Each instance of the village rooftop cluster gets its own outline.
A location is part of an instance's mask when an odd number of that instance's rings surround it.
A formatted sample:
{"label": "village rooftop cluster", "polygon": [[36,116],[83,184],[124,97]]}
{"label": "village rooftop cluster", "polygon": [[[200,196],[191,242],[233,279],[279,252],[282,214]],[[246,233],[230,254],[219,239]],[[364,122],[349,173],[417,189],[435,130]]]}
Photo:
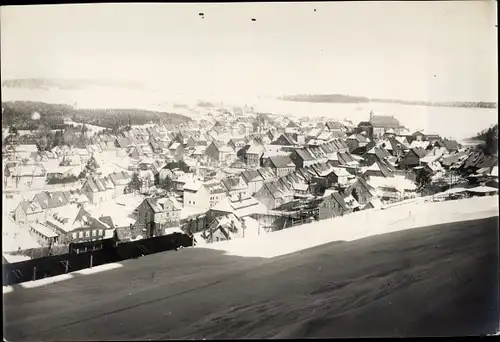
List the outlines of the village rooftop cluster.
{"label": "village rooftop cluster", "polygon": [[[91,143],[85,149],[59,145],[48,151],[42,151],[33,143],[11,142],[3,146],[3,186],[8,205],[3,211],[3,235],[4,260],[13,262],[30,257],[28,251],[44,248],[51,254],[62,253],[70,243],[95,241],[110,238],[123,242],[181,232],[193,237],[197,245],[264,234],[308,222],[344,216],[356,211],[382,208],[389,204],[425,195],[434,195],[435,199],[492,194],[498,192],[498,170],[496,157],[485,155],[480,149],[462,146],[456,141],[420,131],[411,132],[392,116],[368,114],[366,120],[358,123],[309,118],[293,119],[278,115],[257,113],[250,109],[236,110],[216,108],[186,124],[174,126],[159,122],[138,126],[131,125],[114,136],[105,130],[81,132],[90,136]],[[331,227],[335,230],[335,220],[331,220]]]}

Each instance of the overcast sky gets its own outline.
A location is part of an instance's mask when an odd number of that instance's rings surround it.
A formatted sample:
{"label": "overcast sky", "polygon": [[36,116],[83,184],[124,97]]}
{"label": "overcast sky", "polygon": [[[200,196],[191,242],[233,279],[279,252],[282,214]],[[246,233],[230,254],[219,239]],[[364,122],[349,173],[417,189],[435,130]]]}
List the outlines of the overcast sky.
{"label": "overcast sky", "polygon": [[492,1],[458,2],[362,2],[245,4],[123,4],[27,6],[1,8],[1,57],[2,79],[35,77],[68,78],[130,79],[150,83],[175,92],[215,92],[228,94],[339,93],[377,97],[432,100],[496,100],[497,89],[496,4]]}

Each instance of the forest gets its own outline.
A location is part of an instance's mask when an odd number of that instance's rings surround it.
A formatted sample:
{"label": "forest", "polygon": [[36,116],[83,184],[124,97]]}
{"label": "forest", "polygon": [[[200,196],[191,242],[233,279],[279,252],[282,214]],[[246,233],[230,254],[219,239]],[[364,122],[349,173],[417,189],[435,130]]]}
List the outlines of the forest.
{"label": "forest", "polygon": [[[8,127],[13,126],[19,130],[33,130],[43,126],[50,130],[59,129],[63,129],[67,127],[64,122],[66,117],[76,122],[105,127],[111,129],[118,129],[118,127],[129,125],[140,125],[155,122],[159,122],[176,125],[189,122],[191,118],[179,114],[153,111],[134,109],[75,109],[71,106],[60,104],[50,104],[41,102],[21,101],[16,101],[12,102],[2,102],[3,119],[2,122],[3,127]],[[40,119],[32,118],[34,113],[40,113]]]}
{"label": "forest", "polygon": [[478,140],[484,141],[486,143],[482,146],[484,154],[491,155],[497,155],[498,149],[498,124],[496,124],[478,133],[474,138]]}

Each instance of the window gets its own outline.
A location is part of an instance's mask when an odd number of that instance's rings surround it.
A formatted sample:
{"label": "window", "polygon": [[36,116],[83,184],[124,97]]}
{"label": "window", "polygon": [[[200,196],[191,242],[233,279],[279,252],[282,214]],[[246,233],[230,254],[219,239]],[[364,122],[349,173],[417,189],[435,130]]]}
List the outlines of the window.
{"label": "window", "polygon": [[92,236],[96,236],[97,234],[97,230],[92,230]]}
{"label": "window", "polygon": [[194,206],[196,204],[194,200],[193,203]]}
{"label": "window", "polygon": [[72,238],[75,239],[77,238],[77,233],[73,232],[75,233],[72,233]]}
{"label": "window", "polygon": [[83,238],[83,232],[81,231],[79,232],[78,233],[78,238]]}
{"label": "window", "polygon": [[100,236],[105,235],[103,233],[103,229],[99,229],[98,233],[99,233]]}
{"label": "window", "polygon": [[88,231],[85,231],[85,237],[90,237],[90,230],[86,230]]}

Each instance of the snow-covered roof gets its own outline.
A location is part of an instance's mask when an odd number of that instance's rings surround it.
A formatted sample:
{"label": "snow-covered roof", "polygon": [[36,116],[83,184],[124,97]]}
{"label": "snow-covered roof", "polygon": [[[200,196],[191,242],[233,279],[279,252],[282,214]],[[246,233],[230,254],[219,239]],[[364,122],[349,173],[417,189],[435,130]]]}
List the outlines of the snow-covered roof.
{"label": "snow-covered roof", "polygon": [[467,191],[477,193],[485,193],[494,192],[498,192],[498,189],[493,187],[485,186],[478,186],[478,187],[467,189]]}
{"label": "snow-covered roof", "polygon": [[56,237],[59,235],[58,234],[48,227],[40,223],[39,223],[34,222],[30,224],[30,227],[35,230],[42,235],[48,238]]}

